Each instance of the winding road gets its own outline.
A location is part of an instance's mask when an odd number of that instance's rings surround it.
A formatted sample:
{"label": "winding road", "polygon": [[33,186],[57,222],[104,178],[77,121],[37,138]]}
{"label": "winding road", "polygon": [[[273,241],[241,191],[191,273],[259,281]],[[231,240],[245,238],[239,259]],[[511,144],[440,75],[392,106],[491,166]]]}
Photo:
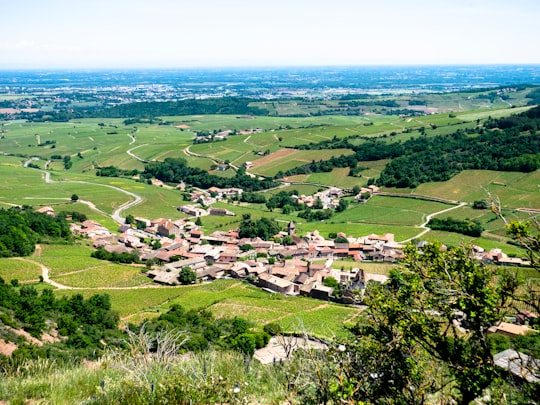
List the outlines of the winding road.
{"label": "winding road", "polygon": [[[105,215],[109,216],[116,222],[120,224],[124,224],[124,217],[121,216],[122,211],[126,210],[139,204],[144,200],[141,196],[116,186],[109,185],[86,181],[78,180],[67,180],[62,182],[82,184],[87,184],[97,186],[106,187],[123,193],[133,198],[133,200],[122,204],[111,214],[108,214],[98,208],[92,203],[90,201],[80,200],[78,201],[87,205],[91,208]],[[50,184],[56,182],[51,179],[51,173],[45,170],[37,169],[44,173],[44,179],[46,183]]]}
{"label": "winding road", "polygon": [[398,242],[401,243],[407,243],[413,240],[413,239],[417,239],[421,237],[427,233],[431,230],[427,225],[431,219],[435,216],[454,210],[462,207],[467,205],[467,203],[463,202],[462,202],[457,205],[437,212],[427,215],[426,218],[425,222],[419,226],[418,227],[418,228],[422,228],[424,229],[420,233],[415,236],[405,240]]}
{"label": "winding road", "polygon": [[135,159],[140,161],[143,163],[147,163],[151,162],[138,156],[131,152],[134,150],[138,148],[143,146],[147,146],[149,144],[140,144],[126,151],[127,154]]}

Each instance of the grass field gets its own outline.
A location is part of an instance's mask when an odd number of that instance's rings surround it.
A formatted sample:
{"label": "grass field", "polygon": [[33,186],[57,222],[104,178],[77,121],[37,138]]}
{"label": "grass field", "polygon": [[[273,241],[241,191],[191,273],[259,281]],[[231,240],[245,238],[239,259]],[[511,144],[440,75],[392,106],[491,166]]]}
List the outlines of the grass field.
{"label": "grass field", "polygon": [[37,282],[41,273],[41,269],[38,265],[14,258],[0,258],[0,276],[4,281],[8,282],[13,279],[17,279],[20,282]]}
{"label": "grass field", "polygon": [[[306,176],[302,175],[305,179],[303,181],[316,183],[317,184],[325,184],[331,186],[342,188],[349,189],[357,185],[361,187],[367,185],[367,179],[364,177],[352,177],[348,176],[350,168],[334,168],[331,172],[325,173],[314,173]],[[301,176],[292,176],[287,179],[293,180],[295,178]]]}
{"label": "grass field", "polygon": [[[472,170],[462,172],[448,181],[439,183],[428,183],[420,185],[414,192],[419,194],[470,202],[487,198],[487,191],[500,199],[503,207],[522,208],[536,208],[540,207],[540,193],[538,193],[538,184],[540,184],[540,171],[529,173],[507,172],[499,172],[483,170]],[[397,190],[401,192],[404,190]]]}
{"label": "grass field", "polygon": [[66,273],[83,270],[90,268],[102,266],[106,262],[90,257],[91,252],[95,249],[88,246],[84,246],[79,244],[67,245],[54,245],[42,244],[31,257],[31,259],[44,265],[50,269],[50,274],[51,278],[55,278]]}
{"label": "grass field", "polygon": [[370,200],[362,204],[352,202],[350,208],[340,213],[334,215],[331,220],[336,223],[341,222],[347,223],[352,222],[393,225],[406,225],[413,226],[423,224],[426,215],[452,207],[445,204],[435,202],[406,198],[378,196],[374,196]]}
{"label": "grass field", "polygon": [[289,153],[283,156],[278,152],[280,155],[272,159],[272,155],[268,156],[269,161],[261,166],[258,161],[254,161],[255,168],[249,170],[256,174],[269,177],[275,175],[280,171],[284,172],[298,166],[304,165],[312,162],[313,161],[325,160],[343,155],[349,155],[353,153],[351,150],[345,149],[323,150],[296,150],[288,149]]}

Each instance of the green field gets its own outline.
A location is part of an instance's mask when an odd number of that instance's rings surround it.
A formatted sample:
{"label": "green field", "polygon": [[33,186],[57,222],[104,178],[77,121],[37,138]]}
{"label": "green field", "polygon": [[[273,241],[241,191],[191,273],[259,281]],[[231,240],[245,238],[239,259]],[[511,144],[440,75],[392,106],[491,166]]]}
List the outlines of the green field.
{"label": "green field", "polygon": [[[200,115],[163,117],[162,125],[138,123],[125,126],[122,119],[85,119],[55,123],[5,122],[3,136],[0,140],[0,160],[0,207],[6,208],[13,204],[38,206],[51,205],[58,211],[80,211],[115,232],[118,226],[110,215],[122,205],[134,199],[133,193],[143,198],[141,203],[121,213],[153,219],[163,217],[175,219],[185,217],[175,208],[185,203],[180,192],[169,186],[159,187],[126,178],[95,177],[96,168],[112,165],[125,169],[143,170],[146,161],[160,161],[168,157],[182,157],[191,165],[209,171],[216,162],[229,161],[237,167],[248,161],[255,163],[249,172],[270,177],[303,164],[353,152],[347,149],[313,150],[293,150],[292,146],[357,135],[351,142],[357,144],[376,137],[385,142],[403,142],[418,135],[421,128],[431,137],[476,127],[478,121],[524,111],[526,90],[519,90],[504,100],[486,98],[486,94],[426,94],[421,96],[427,108],[438,113],[412,117],[381,114],[380,106],[369,107],[366,115],[324,115],[339,106],[338,100],[288,100],[260,102],[272,113],[299,115],[294,117],[240,117],[233,115]],[[77,245],[42,245],[29,260],[48,266],[53,280],[78,289],[57,291],[57,295],[81,293],[86,296],[99,292],[110,293],[114,307],[126,321],[137,322],[165,311],[176,302],[188,308],[208,308],[217,318],[242,314],[260,325],[277,319],[289,331],[307,331],[325,337],[344,334],[342,325],[356,316],[357,310],[308,299],[269,294],[242,283],[224,280],[209,284],[175,288],[155,287],[141,272],[141,267],[117,265],[91,258],[92,247]],[[364,204],[355,203],[348,195],[349,208],[323,222],[307,222],[293,214],[284,216],[278,208],[271,213],[264,204],[232,204],[221,202],[214,204],[234,212],[234,217],[202,217],[202,227],[205,233],[237,228],[244,214],[257,218],[270,215],[285,226],[291,219],[295,222],[299,236],[317,229],[325,238],[331,233],[340,232],[356,237],[372,234],[393,233],[397,241],[416,237],[423,229],[418,228],[427,215],[452,207],[441,203],[408,198],[376,196]],[[502,202],[507,219],[526,219],[528,215],[517,208],[540,208],[540,173],[513,173],[476,170],[463,172],[446,182],[422,184],[416,189],[383,190],[398,193],[411,193],[470,203],[487,198],[488,191]],[[524,256],[520,249],[508,244],[503,223],[490,210],[474,210],[468,205],[440,216],[479,220],[486,230],[480,239],[446,232],[430,231],[421,239],[438,240],[448,245],[474,243],[486,249],[501,248],[508,254]],[[280,191],[296,191],[307,196],[328,185],[349,189],[356,185],[365,186],[369,180],[378,177],[388,161],[360,162],[365,169],[355,177],[347,176],[349,168],[337,168],[328,173],[313,173],[290,177],[288,181],[300,183],[268,191],[267,196]],[[0,276],[6,280],[16,278],[23,282],[36,282],[42,272],[37,264],[13,259],[0,259]],[[237,131],[225,141],[192,144],[197,132]],[[333,266],[348,268],[359,266],[369,272],[387,274],[390,267],[376,263],[336,261]],[[419,96],[377,96],[377,100],[395,99],[402,108],[410,108],[409,102]],[[30,157],[39,157],[33,163],[43,170],[22,167]],[[62,156],[70,156],[73,166],[68,170],[64,169]],[[223,172],[211,172],[221,176],[234,176],[234,169]],[[45,183],[45,169],[51,173],[52,183]],[[70,203],[71,194],[77,194],[80,202]],[[61,159],[51,160],[54,154]]]}
{"label": "green field", "polygon": [[15,258],[0,258],[0,278],[7,282],[16,278],[20,282],[37,282],[41,273],[41,269],[39,265]]}
{"label": "green field", "polygon": [[[166,311],[174,304],[179,304],[188,309],[206,308],[218,318],[241,316],[260,326],[269,322],[278,321],[288,332],[308,332],[321,337],[343,336],[346,332],[343,328],[345,322],[357,316],[360,309],[322,302],[314,299],[299,297],[287,297],[277,294],[271,294],[241,282],[230,280],[218,280],[208,284],[181,287],[157,288],[148,288],[125,290],[112,290],[105,288],[99,290],[110,295],[113,309],[119,312],[121,317],[126,321],[132,322],[156,316]],[[96,294],[96,290],[55,290],[56,296],[80,294],[86,297]]]}
{"label": "green field", "polygon": [[79,288],[108,288],[113,287],[118,288],[139,286],[144,285],[154,285],[145,275],[141,273],[141,267],[112,264],[102,261],[99,266],[94,266],[81,270],[63,274],[55,278],[55,281],[68,286]]}
{"label": "green field", "polygon": [[[540,170],[530,173],[508,172],[499,172],[483,170],[472,170],[462,172],[446,182],[436,183],[428,183],[420,185],[414,192],[419,194],[468,202],[472,202],[476,200],[486,199],[488,195],[487,190],[495,197],[499,198],[503,207],[520,208],[536,208],[540,207],[540,193],[538,193],[538,184],[540,184]],[[403,190],[397,190],[396,191],[403,192]]]}
{"label": "green field", "polygon": [[427,214],[434,213],[451,207],[452,206],[435,202],[407,198],[375,196],[365,203],[361,204],[352,202],[347,210],[341,213],[336,214],[331,218],[332,222],[338,223],[339,222],[348,223],[353,222],[379,224],[397,225],[401,226],[406,225],[412,226],[419,225],[423,223]]}

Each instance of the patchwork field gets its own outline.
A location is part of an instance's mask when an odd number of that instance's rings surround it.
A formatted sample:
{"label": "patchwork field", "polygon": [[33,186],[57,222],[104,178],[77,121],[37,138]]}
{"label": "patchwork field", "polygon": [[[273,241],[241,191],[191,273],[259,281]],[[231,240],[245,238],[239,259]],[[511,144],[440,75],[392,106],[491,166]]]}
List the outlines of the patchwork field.
{"label": "patchwork field", "polygon": [[[125,322],[138,322],[165,312],[174,304],[179,304],[188,309],[204,308],[210,311],[218,318],[241,316],[261,326],[268,322],[279,321],[288,332],[306,332],[322,337],[344,336],[345,332],[343,325],[360,314],[360,309],[342,306],[308,298],[290,297],[268,293],[244,283],[233,280],[218,280],[209,284],[180,287],[158,288],[147,288],[127,290],[112,290],[104,288],[99,290],[110,295],[113,309],[117,311]],[[58,296],[80,294],[86,297],[95,294],[96,290],[56,290],[54,294]]]}
{"label": "patchwork field", "polygon": [[[159,187],[125,178],[107,178],[94,176],[98,167],[114,165],[124,169],[144,170],[145,161],[158,161],[170,157],[183,157],[190,165],[210,171],[216,161],[228,161],[237,167],[250,160],[254,165],[248,171],[264,176],[272,176],[300,165],[353,152],[345,149],[325,150],[294,150],[292,146],[354,135],[379,138],[385,142],[402,142],[418,135],[421,127],[429,137],[477,126],[477,120],[522,112],[528,107],[508,109],[508,104],[523,105],[523,95],[514,95],[506,101],[441,94],[428,94],[420,109],[441,113],[416,117],[403,117],[380,114],[352,115],[326,115],[306,117],[256,117],[225,115],[163,117],[162,125],[138,123],[127,125],[120,119],[86,119],[63,123],[44,123],[6,122],[0,143],[0,152],[19,156],[0,156],[0,208],[7,208],[12,204],[51,205],[58,211],[78,210],[116,232],[118,225],[109,217],[119,206],[135,199],[123,191],[141,196],[142,202],[122,213],[154,219],[161,217],[176,219],[184,217],[176,208],[185,203],[180,192],[169,186]],[[77,289],[56,291],[57,295],[109,293],[114,307],[126,322],[139,322],[158,315],[177,303],[187,308],[206,308],[219,318],[241,315],[260,325],[277,320],[289,331],[307,331],[321,337],[345,335],[343,325],[355,318],[360,310],[303,298],[285,297],[264,292],[245,284],[230,280],[186,287],[166,288],[152,285],[138,267],[112,264],[89,257],[92,250],[88,245],[43,245],[29,260],[49,266],[53,280]],[[364,204],[355,203],[348,195],[349,208],[322,222],[307,222],[294,214],[284,215],[279,208],[271,212],[264,204],[242,204],[216,203],[215,207],[223,207],[235,213],[234,217],[202,217],[202,227],[205,233],[237,228],[245,213],[257,218],[270,215],[284,225],[294,219],[299,235],[316,230],[324,236],[337,232],[356,237],[371,234],[394,233],[397,241],[416,237],[427,215],[449,208],[446,204],[405,198],[376,196]],[[463,172],[446,182],[424,184],[415,189],[394,189],[385,191],[400,193],[412,193],[470,203],[487,198],[488,191],[502,202],[507,218],[527,218],[528,214],[515,210],[519,208],[540,208],[540,173],[505,173],[478,170]],[[486,229],[482,238],[473,238],[446,232],[430,231],[421,239],[438,240],[448,245],[474,243],[486,249],[500,248],[510,255],[522,256],[524,252],[507,242],[503,223],[490,210],[475,210],[467,206],[442,215],[460,219],[478,219]],[[348,177],[349,168],[337,168],[328,173],[317,173],[289,177],[288,181],[309,184],[294,184],[268,191],[268,195],[282,191],[296,190],[299,194],[313,194],[325,185],[346,188],[366,185],[369,179],[377,178],[388,161],[359,163],[366,168],[355,177]],[[17,278],[21,283],[38,281],[41,271],[37,264],[13,259],[0,259],[0,276],[6,280]],[[339,106],[337,101],[322,107],[310,102],[287,101],[267,102],[271,111],[292,114],[317,114]],[[237,131],[225,141],[193,144],[194,135],[203,132],[219,132],[226,130]],[[369,272],[387,275],[391,266],[363,262],[360,267]],[[51,173],[52,184],[46,183],[44,171],[22,167],[31,156],[40,157],[32,163]],[[335,267],[352,268],[359,264],[345,260],[334,262]],[[404,95],[396,97],[401,108],[408,108],[410,97]],[[62,156],[70,156],[73,166],[68,170],[64,169]],[[217,175],[234,176],[234,169],[212,173]],[[70,203],[71,194],[78,194],[79,203]],[[355,138],[354,143],[366,142],[366,138]],[[36,285],[39,289],[48,287],[41,283]],[[464,111],[474,107],[482,110]]]}

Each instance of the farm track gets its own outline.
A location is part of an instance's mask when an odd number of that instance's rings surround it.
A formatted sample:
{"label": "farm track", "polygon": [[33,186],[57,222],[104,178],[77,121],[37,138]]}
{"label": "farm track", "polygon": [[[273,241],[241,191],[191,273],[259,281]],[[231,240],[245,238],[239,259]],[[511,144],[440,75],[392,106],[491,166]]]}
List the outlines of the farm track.
{"label": "farm track", "polygon": [[[81,184],[86,184],[110,188],[125,194],[133,198],[133,200],[122,204],[111,214],[107,214],[107,213],[97,208],[92,202],[84,200],[78,200],[82,203],[86,204],[91,208],[103,214],[111,217],[115,221],[120,224],[124,224],[124,219],[121,215],[122,211],[126,210],[139,204],[143,202],[143,198],[141,196],[116,186],[109,185],[79,180],[66,180],[65,182]],[[47,184],[55,183],[50,176],[50,172],[44,170],[38,169],[46,175],[44,179]]]}
{"label": "farm track", "polygon": [[[15,258],[15,259],[33,264],[39,266],[41,270],[43,281],[58,289],[65,290],[128,290],[144,289],[155,288],[164,288],[160,286],[155,284],[143,284],[138,286],[122,287],[77,287],[67,285],[59,283],[51,279],[49,275],[50,269],[46,266],[36,261],[30,259],[24,258]],[[85,271],[89,269],[87,269],[80,271]],[[66,274],[60,275],[62,276]]]}
{"label": "farm track", "polygon": [[427,225],[431,219],[435,216],[460,208],[467,205],[467,203],[462,202],[457,205],[437,212],[427,215],[426,218],[425,222],[419,226],[417,227],[425,229],[415,236],[399,242],[403,244],[411,241],[411,240],[420,238],[431,230],[431,228],[427,227]]}
{"label": "farm track", "polygon": [[127,154],[137,160],[143,163],[148,163],[151,162],[138,156],[133,153],[134,150],[140,147],[146,146],[149,144],[140,144],[142,145],[138,145],[126,151]]}

